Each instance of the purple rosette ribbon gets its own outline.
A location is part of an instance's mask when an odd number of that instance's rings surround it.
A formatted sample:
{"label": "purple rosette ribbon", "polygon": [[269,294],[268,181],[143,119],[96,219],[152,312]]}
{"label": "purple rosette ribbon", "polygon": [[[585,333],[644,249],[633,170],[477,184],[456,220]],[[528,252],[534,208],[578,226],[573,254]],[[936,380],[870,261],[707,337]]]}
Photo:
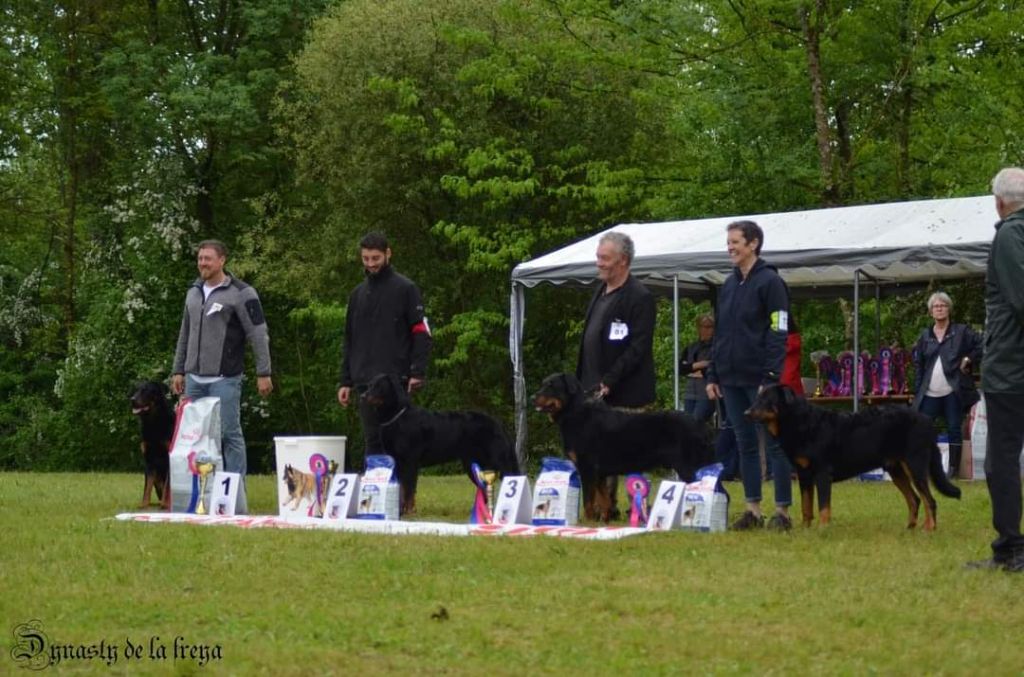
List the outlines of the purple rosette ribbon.
{"label": "purple rosette ribbon", "polygon": [[891,348],[882,348],[880,352],[880,395],[888,395],[892,390],[892,368],[893,354]]}
{"label": "purple rosette ribbon", "polygon": [[839,388],[838,395],[843,396],[848,396],[852,394],[853,383],[852,382],[853,360],[853,353],[847,352],[840,355],[840,364],[841,378]]}
{"label": "purple rosette ribbon", "polygon": [[307,516],[314,516],[316,508],[323,505],[323,496],[325,492],[323,485],[323,479],[327,474],[329,467],[328,460],[324,455],[317,453],[310,456],[309,462],[310,470],[315,475],[316,500],[315,504],[311,504],[307,511]]}
{"label": "purple rosette ribbon", "polygon": [[486,484],[481,467],[476,463],[472,463],[470,469],[470,477],[476,487],[474,502],[469,521],[472,524],[490,524],[492,520],[492,516],[487,503]]}
{"label": "purple rosette ribbon", "polygon": [[635,474],[626,476],[626,486],[627,492],[630,498],[630,527],[638,527],[647,523],[648,517],[647,497],[650,492],[650,483],[643,475]]}

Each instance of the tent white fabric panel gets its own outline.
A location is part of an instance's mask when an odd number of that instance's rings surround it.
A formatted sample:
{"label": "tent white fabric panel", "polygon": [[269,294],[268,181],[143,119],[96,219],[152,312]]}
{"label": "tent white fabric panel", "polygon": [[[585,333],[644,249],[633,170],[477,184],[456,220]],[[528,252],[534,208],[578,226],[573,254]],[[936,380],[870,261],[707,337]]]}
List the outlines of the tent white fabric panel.
{"label": "tent white fabric panel", "polygon": [[[992,196],[983,196],[824,209],[784,213],[640,224],[622,224],[610,229],[629,234],[637,249],[631,272],[653,286],[672,286],[677,275],[682,292],[720,285],[732,268],[725,251],[725,227],[739,218],[754,220],[766,231],[763,257],[777,268],[792,288],[851,286],[855,268],[876,278],[902,283],[982,275],[996,217]],[[595,280],[594,255],[602,232],[520,265],[512,271],[512,282],[531,287],[541,283],[583,285]]]}

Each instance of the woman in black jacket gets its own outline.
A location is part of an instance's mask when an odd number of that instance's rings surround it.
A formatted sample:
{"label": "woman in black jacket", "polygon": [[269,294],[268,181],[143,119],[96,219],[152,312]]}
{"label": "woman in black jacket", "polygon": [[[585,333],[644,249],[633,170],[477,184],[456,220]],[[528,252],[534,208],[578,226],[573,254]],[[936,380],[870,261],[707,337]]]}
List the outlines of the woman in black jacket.
{"label": "woman in black jacket", "polygon": [[686,346],[679,364],[679,374],[687,379],[684,388],[684,411],[702,422],[707,422],[714,412],[714,404],[707,398],[704,371],[710,364],[714,326],[714,318],[710,315],[704,314],[697,317],[698,340]]}
{"label": "woman in black jacket", "polygon": [[943,418],[946,424],[949,447],[949,477],[954,478],[960,463],[962,448],[962,422],[964,413],[979,399],[971,373],[974,365],[980,363],[982,352],[982,339],[969,325],[951,323],[952,300],[943,292],[935,292],[928,298],[928,310],[934,322],[932,327],[923,330],[914,348],[915,370],[915,389],[914,408],[934,419]]}

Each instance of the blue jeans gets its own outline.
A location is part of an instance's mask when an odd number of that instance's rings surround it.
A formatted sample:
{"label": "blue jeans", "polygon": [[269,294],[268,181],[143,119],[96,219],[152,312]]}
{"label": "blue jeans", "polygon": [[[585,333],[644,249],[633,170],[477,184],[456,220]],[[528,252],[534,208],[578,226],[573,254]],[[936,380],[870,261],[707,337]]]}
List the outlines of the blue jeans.
{"label": "blue jeans", "polygon": [[925,395],[918,410],[932,419],[943,418],[947,427],[948,443],[953,444],[962,444],[962,423],[963,409],[959,398],[955,392],[943,397],[936,398]]}
{"label": "blue jeans", "polygon": [[225,471],[239,473],[241,477],[236,502],[236,514],[247,514],[247,503],[245,487],[245,477],[247,470],[246,446],[240,421],[240,408],[242,376],[226,377],[212,383],[205,384],[196,382],[190,374],[186,376],[185,394],[190,400],[205,397],[216,397],[220,399],[221,435],[221,447]]}
{"label": "blue jeans", "polygon": [[[762,476],[758,443],[758,431],[763,430],[763,426],[756,424],[744,415],[757,395],[758,387],[720,386],[729,419],[733,426],[739,448],[741,472],[746,502],[751,503],[759,503],[761,499]],[[780,506],[790,506],[792,501],[791,467],[776,439],[765,431],[766,454],[771,467],[775,490],[775,505]]]}

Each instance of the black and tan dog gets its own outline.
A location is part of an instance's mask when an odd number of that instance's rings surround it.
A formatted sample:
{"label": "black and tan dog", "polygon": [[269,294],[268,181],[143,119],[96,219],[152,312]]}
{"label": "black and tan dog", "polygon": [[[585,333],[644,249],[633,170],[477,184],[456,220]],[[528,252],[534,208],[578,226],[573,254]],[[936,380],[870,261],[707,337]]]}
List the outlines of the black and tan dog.
{"label": "black and tan dog", "polygon": [[936,443],[934,427],[929,418],[907,407],[891,406],[868,407],[855,413],[834,411],[810,404],[786,386],[775,385],[763,389],[746,412],[748,417],[763,424],[777,438],[799,477],[803,523],[808,526],[813,520],[814,489],[818,489],[819,519],[823,525],[831,520],[831,482],[847,479],[880,467],[886,470],[905,499],[909,510],[908,529],[916,526],[922,497],[925,504],[925,531],[936,528],[936,503],[929,486],[929,476],[939,492],[947,497],[960,498],[961,491],[949,482],[941,467],[941,455]]}
{"label": "black and tan dog", "polygon": [[287,463],[283,472],[282,478],[287,488],[288,498],[282,505],[287,507],[290,503],[293,511],[298,509],[303,499],[307,499],[313,501],[316,479],[314,474],[300,471]]}
{"label": "black and tan dog", "polygon": [[137,386],[130,397],[132,412],[139,418],[141,433],[141,447],[145,469],[145,479],[143,495],[140,507],[149,508],[153,491],[155,488],[161,509],[171,510],[171,494],[169,480],[169,453],[175,425],[175,418],[168,400],[169,390],[165,384],[151,381],[146,381]]}
{"label": "black and tan dog", "polygon": [[575,463],[580,474],[584,499],[584,510],[588,519],[611,520],[612,507],[605,478],[609,476],[665,468],[674,470],[683,481],[691,481],[697,469],[712,462],[713,454],[703,425],[682,412],[670,411],[632,413],[613,409],[602,403],[588,401],[578,380],[574,375],[558,373],[547,377],[534,397],[535,409],[548,414],[559,427],[566,456]]}
{"label": "black and tan dog", "polygon": [[406,514],[415,511],[415,497],[419,471],[421,467],[459,461],[471,479],[470,468],[472,463],[477,463],[482,469],[499,471],[502,476],[519,474],[519,466],[512,446],[500,423],[484,413],[468,411],[436,412],[423,409],[413,405],[399,376],[382,374],[373,378],[362,398],[375,409],[380,428],[382,445],[385,452],[395,459],[397,476],[399,481],[401,513]]}

